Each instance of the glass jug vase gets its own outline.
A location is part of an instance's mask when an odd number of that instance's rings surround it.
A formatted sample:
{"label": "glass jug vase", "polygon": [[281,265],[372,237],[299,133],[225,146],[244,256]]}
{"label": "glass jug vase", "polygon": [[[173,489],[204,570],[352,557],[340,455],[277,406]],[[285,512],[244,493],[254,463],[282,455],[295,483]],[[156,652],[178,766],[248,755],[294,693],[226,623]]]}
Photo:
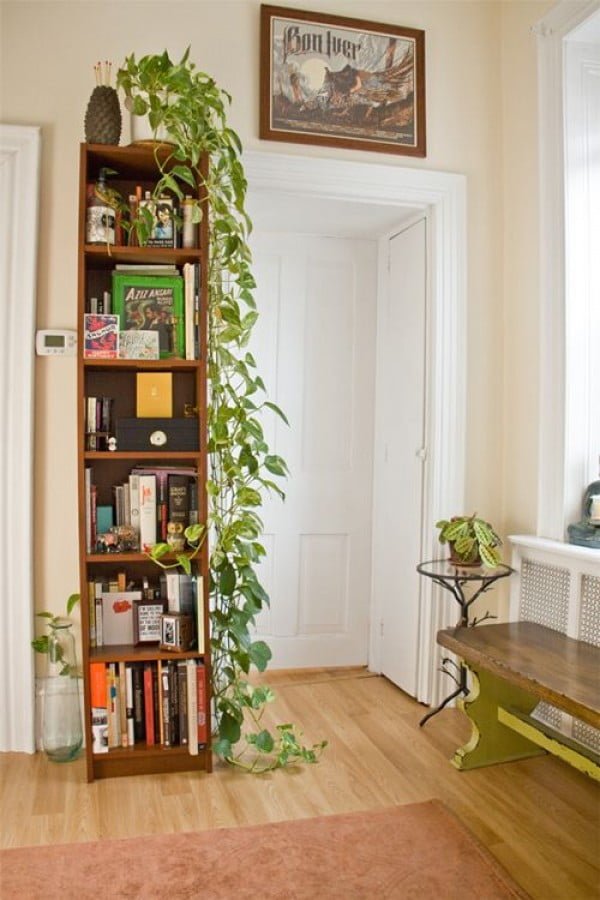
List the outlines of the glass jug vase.
{"label": "glass jug vase", "polygon": [[75,642],[71,629],[73,624],[67,620],[57,619],[50,627],[48,638],[48,675],[44,681],[42,732],[42,739],[44,750],[49,759],[56,762],[65,762],[75,759],[81,750],[83,741],[76,659]]}

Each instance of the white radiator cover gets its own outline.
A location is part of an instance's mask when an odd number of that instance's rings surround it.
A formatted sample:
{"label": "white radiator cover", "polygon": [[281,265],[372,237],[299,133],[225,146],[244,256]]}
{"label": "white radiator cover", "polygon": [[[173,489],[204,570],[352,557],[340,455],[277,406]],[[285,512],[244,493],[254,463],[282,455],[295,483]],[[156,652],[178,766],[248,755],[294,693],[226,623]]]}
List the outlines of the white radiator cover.
{"label": "white radiator cover", "polygon": [[[600,551],[526,535],[516,535],[509,538],[512,548],[512,565],[516,572],[511,580],[510,621],[532,621],[600,648]],[[545,703],[540,703],[534,712],[535,717],[600,753],[600,731]]]}

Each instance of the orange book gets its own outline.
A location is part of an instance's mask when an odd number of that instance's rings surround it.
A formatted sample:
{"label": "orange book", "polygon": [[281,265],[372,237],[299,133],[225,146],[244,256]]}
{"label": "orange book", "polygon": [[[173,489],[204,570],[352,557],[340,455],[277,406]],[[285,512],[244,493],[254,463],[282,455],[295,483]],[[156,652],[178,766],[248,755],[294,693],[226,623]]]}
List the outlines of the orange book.
{"label": "orange book", "polygon": [[145,729],[146,745],[155,745],[155,729],[154,712],[153,689],[153,679],[155,676],[153,672],[151,663],[144,663],[144,670],[143,680],[144,690]]}
{"label": "orange book", "polygon": [[90,663],[90,690],[92,729],[92,753],[98,753],[108,752],[108,716],[106,667],[104,663]]}
{"label": "orange book", "polygon": [[91,707],[107,709],[106,690],[106,672],[104,663],[90,663],[90,689]]}

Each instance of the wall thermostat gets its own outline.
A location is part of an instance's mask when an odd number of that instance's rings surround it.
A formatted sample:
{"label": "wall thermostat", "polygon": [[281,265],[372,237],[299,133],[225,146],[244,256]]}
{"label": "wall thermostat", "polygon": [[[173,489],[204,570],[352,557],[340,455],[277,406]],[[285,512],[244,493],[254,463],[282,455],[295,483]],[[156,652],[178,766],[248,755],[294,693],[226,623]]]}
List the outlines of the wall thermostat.
{"label": "wall thermostat", "polygon": [[51,355],[74,356],[76,352],[77,340],[77,332],[70,330],[38,330],[36,333],[36,353],[39,355]]}

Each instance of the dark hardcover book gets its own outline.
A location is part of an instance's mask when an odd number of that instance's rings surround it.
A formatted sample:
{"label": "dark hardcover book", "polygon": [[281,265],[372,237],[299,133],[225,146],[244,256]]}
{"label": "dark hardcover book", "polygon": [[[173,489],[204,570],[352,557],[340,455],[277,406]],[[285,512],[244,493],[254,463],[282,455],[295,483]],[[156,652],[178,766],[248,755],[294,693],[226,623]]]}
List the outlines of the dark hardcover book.
{"label": "dark hardcover book", "polygon": [[179,741],[181,745],[188,745],[188,709],[187,686],[187,662],[181,659],[177,664],[178,695],[179,713]]}
{"label": "dark hardcover book", "polygon": [[174,661],[169,661],[168,666],[169,688],[169,733],[171,746],[176,746],[180,744],[179,733],[179,692],[177,663]]}
{"label": "dark hardcover book", "polygon": [[185,529],[189,522],[189,506],[188,485],[189,483],[187,475],[178,475],[170,474],[168,477],[168,522],[181,523]]}
{"label": "dark hardcover book", "polygon": [[188,481],[188,519],[189,525],[198,524],[199,520],[198,505],[198,493],[197,478],[190,478]]}
{"label": "dark hardcover book", "polygon": [[157,494],[157,538],[161,541],[166,541],[167,535],[168,509],[168,474],[158,470],[156,474]]}
{"label": "dark hardcover book", "polygon": [[162,712],[160,704],[160,663],[152,663],[153,681],[153,693],[152,698],[154,722],[155,722],[155,732],[156,742],[162,743]]}
{"label": "dark hardcover book", "polygon": [[170,709],[170,692],[169,663],[162,663],[160,678],[160,698],[161,710],[162,732],[162,742],[164,746],[171,746]]}
{"label": "dark hardcover book", "polygon": [[113,433],[112,420],[112,414],[113,398],[109,397],[104,397],[100,398],[100,416],[101,420],[99,429],[101,433],[99,449],[106,450],[108,449],[108,438]]}
{"label": "dark hardcover book", "polygon": [[134,728],[134,739],[136,743],[145,740],[145,719],[144,696],[144,672],[142,664],[134,664],[132,669],[133,687],[133,698],[134,704],[133,708]]}
{"label": "dark hardcover book", "polygon": [[90,518],[91,540],[91,552],[94,552],[97,542],[97,486],[92,483],[90,491]]}

